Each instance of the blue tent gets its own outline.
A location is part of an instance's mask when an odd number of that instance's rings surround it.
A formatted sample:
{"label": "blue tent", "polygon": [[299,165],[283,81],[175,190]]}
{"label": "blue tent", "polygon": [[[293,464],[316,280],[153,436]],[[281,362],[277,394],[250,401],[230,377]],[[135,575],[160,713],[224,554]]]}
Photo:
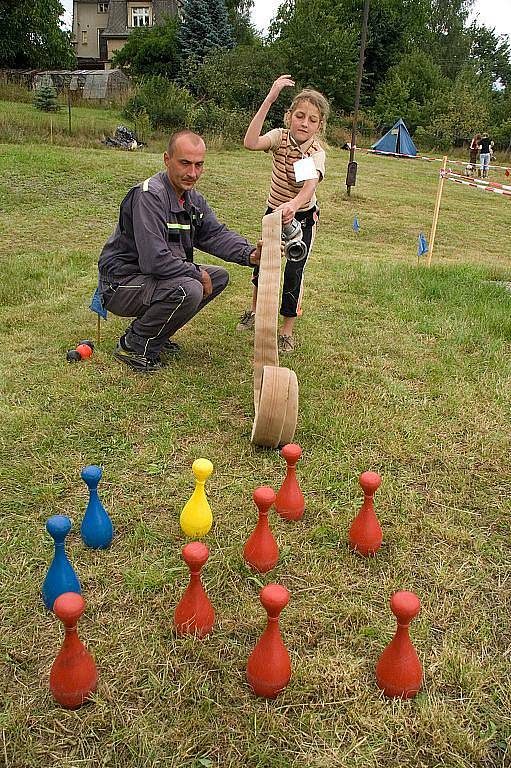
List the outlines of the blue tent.
{"label": "blue tent", "polygon": [[376,152],[399,154],[413,156],[417,156],[417,150],[401,117],[390,130],[380,139],[370,147]]}

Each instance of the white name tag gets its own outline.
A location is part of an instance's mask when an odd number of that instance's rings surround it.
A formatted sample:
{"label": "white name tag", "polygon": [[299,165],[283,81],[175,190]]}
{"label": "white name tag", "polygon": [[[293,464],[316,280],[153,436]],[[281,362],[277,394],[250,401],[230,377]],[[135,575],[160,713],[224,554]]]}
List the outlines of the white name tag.
{"label": "white name tag", "polygon": [[307,157],[293,163],[296,182],[300,182],[317,178],[317,170],[314,161],[311,157]]}

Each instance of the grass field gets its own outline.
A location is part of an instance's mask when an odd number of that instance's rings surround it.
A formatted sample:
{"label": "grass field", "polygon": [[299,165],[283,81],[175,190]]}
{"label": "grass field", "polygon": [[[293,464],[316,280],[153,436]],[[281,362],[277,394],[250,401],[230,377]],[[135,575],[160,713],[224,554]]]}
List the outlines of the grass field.
{"label": "grass field", "polygon": [[[408,767],[504,768],[511,765],[510,624],[510,454],[511,292],[491,281],[511,281],[510,200],[446,183],[433,267],[416,269],[417,233],[430,231],[439,165],[360,156],[358,185],[348,200],[343,192],[347,153],[329,151],[327,177],[320,189],[321,225],[307,273],[304,314],[297,326],[297,350],[289,361],[300,379],[300,411],[296,439],[304,449],[299,474],[307,506],[303,521],[293,525],[270,518],[282,555],[275,571],[262,578],[247,571],[240,553],[256,519],[250,495],[259,484],[280,485],[284,469],[278,452],[252,448],[252,336],[235,334],[236,318],[249,304],[249,271],[232,265],[229,290],[181,333],[182,359],[148,380],[124,370],[110,355],[124,321],[112,317],[102,326],[102,342],[90,362],[69,366],[65,350],[95,333],[95,318],[86,307],[95,287],[97,255],[116,221],[119,203],[129,187],[161,168],[160,156],[68,147],[4,144],[0,146],[0,242],[1,486],[0,638],[2,699],[0,763],[10,768],[161,767],[338,768]],[[72,713],[55,706],[48,689],[49,670],[62,640],[61,626],[44,608],[39,592],[53,552],[44,521],[56,512],[69,515],[75,524],[67,545],[88,605],[79,632],[96,659],[100,682],[93,704]],[[192,489],[191,462],[200,455],[211,459],[216,469],[207,487],[215,522],[206,542],[212,551],[203,578],[218,618],[208,640],[176,639],[171,618],[186,582],[179,514]],[[241,151],[209,154],[200,187],[224,221],[254,240],[258,236],[269,175],[268,157]],[[280,624],[293,666],[291,684],[274,702],[254,699],[244,679],[245,663],[265,623],[257,591],[272,580],[286,585],[292,594]],[[386,700],[375,686],[374,665],[396,627],[388,602],[396,589],[416,591],[423,607],[410,632],[424,668],[424,688],[413,701]],[[380,472],[384,481],[375,499],[385,541],[377,557],[369,561],[347,551],[347,530],[361,502],[358,475],[367,468]],[[100,493],[117,529],[113,545],[106,553],[85,550],[78,531],[88,496],[79,472],[85,464],[101,464],[105,474]],[[362,228],[358,235],[351,229],[355,212]]]}

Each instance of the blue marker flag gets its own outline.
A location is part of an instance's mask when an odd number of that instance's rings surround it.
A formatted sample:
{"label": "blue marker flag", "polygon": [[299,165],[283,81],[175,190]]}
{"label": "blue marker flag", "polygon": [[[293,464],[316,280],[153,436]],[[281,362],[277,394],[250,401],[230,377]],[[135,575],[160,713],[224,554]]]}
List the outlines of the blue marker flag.
{"label": "blue marker flag", "polygon": [[107,320],[107,310],[103,307],[101,299],[98,288],[97,288],[92,298],[91,303],[89,307],[90,310],[96,313],[104,319]]}
{"label": "blue marker flag", "polygon": [[417,253],[418,257],[422,256],[428,252],[428,246],[426,238],[424,234],[420,232],[418,240],[418,251]]}
{"label": "blue marker flag", "polygon": [[357,234],[360,230],[360,226],[359,224],[357,215],[355,214],[353,226],[353,229]]}

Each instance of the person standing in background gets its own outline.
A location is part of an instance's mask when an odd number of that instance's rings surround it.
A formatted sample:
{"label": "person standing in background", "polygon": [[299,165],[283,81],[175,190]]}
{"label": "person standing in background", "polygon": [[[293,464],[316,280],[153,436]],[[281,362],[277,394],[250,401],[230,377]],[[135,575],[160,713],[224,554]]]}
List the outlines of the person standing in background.
{"label": "person standing in background", "polygon": [[481,135],[477,132],[472,139],[469,148],[469,163],[467,167],[468,175],[474,176],[475,169],[477,165],[477,157],[479,149],[479,144],[481,139]]}
{"label": "person standing in background", "polygon": [[490,162],[491,153],[494,143],[489,136],[488,133],[483,133],[479,144],[480,156],[480,175],[484,178],[488,178],[488,173]]}

